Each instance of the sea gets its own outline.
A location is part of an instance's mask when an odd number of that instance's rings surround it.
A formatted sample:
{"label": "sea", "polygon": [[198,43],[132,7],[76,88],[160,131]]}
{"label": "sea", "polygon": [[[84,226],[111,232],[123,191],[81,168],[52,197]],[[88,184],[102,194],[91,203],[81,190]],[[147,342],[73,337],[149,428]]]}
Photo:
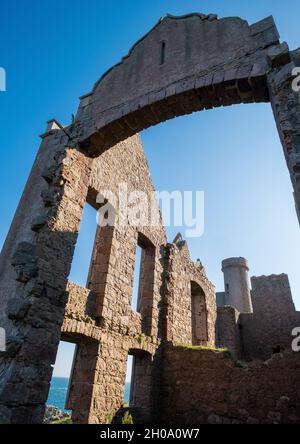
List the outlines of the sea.
{"label": "sea", "polygon": [[[47,405],[50,405],[56,407],[62,411],[67,412],[69,411],[65,409],[65,402],[68,390],[69,378],[57,377],[52,377],[51,385],[47,402]],[[129,403],[130,391],[130,383],[126,383],[125,386],[124,401]]]}

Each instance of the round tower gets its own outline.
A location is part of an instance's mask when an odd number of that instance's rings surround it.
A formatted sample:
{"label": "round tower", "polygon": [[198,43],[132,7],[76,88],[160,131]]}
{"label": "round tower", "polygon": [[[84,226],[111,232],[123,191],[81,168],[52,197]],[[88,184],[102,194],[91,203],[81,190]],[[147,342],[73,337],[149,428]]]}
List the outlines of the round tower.
{"label": "round tower", "polygon": [[247,260],[244,258],[238,257],[240,258],[231,258],[227,259],[222,262],[222,270],[224,275],[225,293],[225,297],[226,305],[229,305],[233,307],[241,313],[249,313],[253,312],[252,305],[250,289],[250,283],[248,274],[249,268]]}

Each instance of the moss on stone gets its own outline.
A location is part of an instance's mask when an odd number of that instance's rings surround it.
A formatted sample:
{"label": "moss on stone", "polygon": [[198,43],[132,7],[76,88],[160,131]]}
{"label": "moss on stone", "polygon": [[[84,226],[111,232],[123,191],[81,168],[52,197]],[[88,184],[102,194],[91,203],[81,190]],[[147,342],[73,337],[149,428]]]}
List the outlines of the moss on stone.
{"label": "moss on stone", "polygon": [[56,421],[54,421],[49,424],[54,425],[58,425],[73,424],[72,421],[71,417],[67,417]]}
{"label": "moss on stone", "polygon": [[186,344],[182,344],[178,343],[173,345],[176,347],[183,348],[187,350],[204,351],[211,351],[217,353],[223,353],[226,357],[231,358],[232,358],[232,355],[228,348],[221,348],[202,346],[194,346]]}
{"label": "moss on stone", "polygon": [[122,424],[125,425],[130,425],[134,424],[133,418],[129,411],[126,411],[122,419]]}

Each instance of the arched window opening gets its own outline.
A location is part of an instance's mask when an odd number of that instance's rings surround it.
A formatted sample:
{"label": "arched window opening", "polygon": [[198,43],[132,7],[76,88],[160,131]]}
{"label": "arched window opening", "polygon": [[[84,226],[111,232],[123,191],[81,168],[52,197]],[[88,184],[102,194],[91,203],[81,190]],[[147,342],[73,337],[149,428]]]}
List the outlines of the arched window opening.
{"label": "arched window opening", "polygon": [[192,325],[192,345],[197,346],[206,345],[208,340],[207,321],[207,312],[205,294],[203,290],[197,283],[192,281],[191,284],[191,291]]}
{"label": "arched window opening", "polygon": [[95,238],[97,229],[96,216],[96,209],[87,202],[84,207],[82,219],[79,231],[69,276],[69,280],[83,287],[86,287],[92,254],[95,242]]}

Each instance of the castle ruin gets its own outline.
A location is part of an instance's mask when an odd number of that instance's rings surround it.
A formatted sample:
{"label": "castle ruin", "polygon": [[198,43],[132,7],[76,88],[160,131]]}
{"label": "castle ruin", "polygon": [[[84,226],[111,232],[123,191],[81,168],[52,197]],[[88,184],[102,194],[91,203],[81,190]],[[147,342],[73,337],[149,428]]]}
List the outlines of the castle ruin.
{"label": "castle ruin", "polygon": [[[272,16],[252,25],[239,18],[218,19],[216,15],[191,14],[183,17],[166,16],[145,36],[138,41],[123,60],[102,76],[90,93],[81,98],[75,121],[70,126],[63,126],[55,120],[49,122],[39,150],[0,257],[0,326],[5,328],[7,335],[7,350],[0,353],[0,423],[42,423],[59,340],[66,340],[77,344],[67,404],[72,413],[74,423],[105,423],[122,409],[127,357],[134,356],[134,365],[130,405],[139,422],[193,423],[300,423],[300,355],[291,351],[292,329],[300,326],[300,313],[295,311],[287,275],[252,278],[250,287],[247,261],[241,257],[223,261],[224,292],[217,294],[201,263],[191,260],[187,244],[179,234],[173,243],[168,243],[162,220],[155,228],[147,226],[98,227],[86,289],[68,281],[73,256],[85,203],[99,210],[97,196],[107,190],[116,191],[120,183],[126,182],[130,190],[141,190],[151,195],[153,187],[138,132],[168,119],[197,111],[235,104],[269,102],[272,106],[294,191],[296,210],[300,216],[300,95],[292,89],[293,69],[300,64],[300,51],[291,51],[286,43],[282,44]],[[131,309],[136,246],[142,247],[142,257],[137,312]]]}

